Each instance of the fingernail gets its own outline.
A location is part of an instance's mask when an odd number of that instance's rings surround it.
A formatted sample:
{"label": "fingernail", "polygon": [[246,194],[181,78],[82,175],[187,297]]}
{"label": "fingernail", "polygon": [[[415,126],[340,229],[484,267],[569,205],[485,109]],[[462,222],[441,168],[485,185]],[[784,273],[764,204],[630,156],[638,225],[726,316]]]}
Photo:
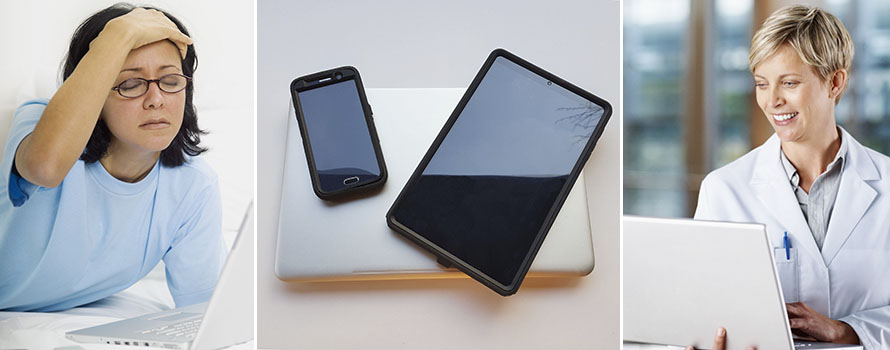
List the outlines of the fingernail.
{"label": "fingernail", "polygon": [[687,346],[685,350],[695,350],[693,347],[689,346],[688,348]]}
{"label": "fingernail", "polygon": [[717,336],[721,337],[725,336],[726,332],[725,328],[721,327],[717,329]]}

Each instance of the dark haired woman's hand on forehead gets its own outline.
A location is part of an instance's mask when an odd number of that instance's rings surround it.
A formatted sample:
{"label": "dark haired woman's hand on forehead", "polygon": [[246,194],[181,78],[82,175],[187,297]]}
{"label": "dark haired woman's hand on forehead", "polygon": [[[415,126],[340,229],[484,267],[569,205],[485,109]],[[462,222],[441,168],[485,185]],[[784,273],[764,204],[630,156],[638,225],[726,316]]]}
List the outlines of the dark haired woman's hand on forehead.
{"label": "dark haired woman's hand on forehead", "polygon": [[137,8],[124,15],[113,19],[106,24],[104,31],[118,31],[126,34],[130,39],[132,44],[131,48],[133,49],[162,40],[169,40],[177,46],[180,51],[182,57],[185,57],[188,45],[192,45],[192,40],[180,31],[176,25],[167,17],[162,13],[156,10],[149,10],[142,8]]}
{"label": "dark haired woman's hand on forehead", "polygon": [[48,103],[32,133],[25,137],[16,150],[14,163],[19,175],[33,184],[43,187],[54,187],[59,185],[81,155],[96,125],[107,99],[120,97],[112,95],[112,90],[127,58],[132,50],[158,41],[169,40],[177,46],[184,57],[188,45],[192,43],[191,39],[184,35],[172,21],[159,11],[137,8],[124,15],[108,21],[98,35],[88,43],[89,49]]}

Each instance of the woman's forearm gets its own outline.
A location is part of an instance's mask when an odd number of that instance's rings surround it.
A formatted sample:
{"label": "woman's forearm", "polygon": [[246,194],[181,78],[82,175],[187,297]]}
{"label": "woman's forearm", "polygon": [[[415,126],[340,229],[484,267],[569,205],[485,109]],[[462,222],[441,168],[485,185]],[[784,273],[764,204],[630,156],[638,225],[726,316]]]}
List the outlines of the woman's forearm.
{"label": "woman's forearm", "polygon": [[28,181],[43,187],[54,187],[58,185],[82,153],[92,133],[104,104],[127,56],[133,46],[131,35],[125,28],[115,27],[111,24],[104,29],[90,45],[90,49],[51,99],[32,133],[23,139],[16,152],[15,163],[19,174]]}

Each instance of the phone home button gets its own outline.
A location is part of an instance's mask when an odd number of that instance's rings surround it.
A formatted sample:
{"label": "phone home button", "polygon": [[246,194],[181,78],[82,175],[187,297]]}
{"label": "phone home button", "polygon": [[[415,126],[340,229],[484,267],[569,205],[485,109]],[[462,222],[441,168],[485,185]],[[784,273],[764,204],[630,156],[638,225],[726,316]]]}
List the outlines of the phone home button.
{"label": "phone home button", "polygon": [[350,177],[343,180],[343,184],[348,186],[356,183],[359,181],[359,177],[355,176],[351,177]]}

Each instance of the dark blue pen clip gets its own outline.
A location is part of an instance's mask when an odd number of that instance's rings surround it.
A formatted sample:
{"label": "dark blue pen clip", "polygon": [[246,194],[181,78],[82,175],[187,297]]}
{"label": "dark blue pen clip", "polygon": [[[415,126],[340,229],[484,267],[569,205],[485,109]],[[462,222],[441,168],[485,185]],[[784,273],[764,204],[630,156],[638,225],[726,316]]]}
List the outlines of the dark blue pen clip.
{"label": "dark blue pen clip", "polygon": [[787,231],[785,231],[784,234],[783,242],[786,255],[786,260],[790,260],[790,251],[791,245],[790,240],[788,236]]}

